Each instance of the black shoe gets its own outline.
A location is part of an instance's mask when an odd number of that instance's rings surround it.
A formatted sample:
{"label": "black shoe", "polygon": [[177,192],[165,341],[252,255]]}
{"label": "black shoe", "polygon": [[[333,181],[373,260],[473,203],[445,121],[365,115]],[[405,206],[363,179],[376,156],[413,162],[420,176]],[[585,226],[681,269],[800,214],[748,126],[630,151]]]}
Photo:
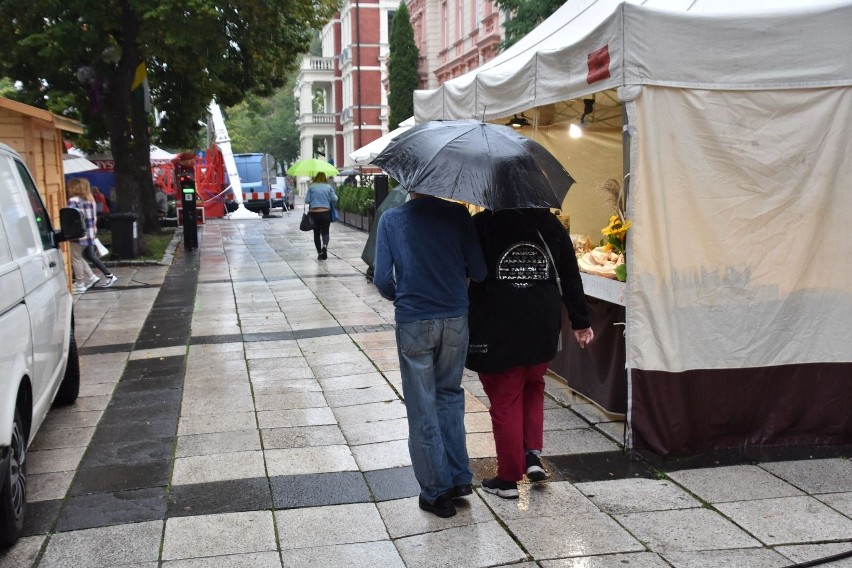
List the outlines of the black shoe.
{"label": "black shoe", "polygon": [[454,486],[453,491],[453,498],[462,498],[468,496],[472,494],[472,488],[471,484],[463,484]]}
{"label": "black shoe", "polygon": [[499,497],[506,499],[517,499],[519,496],[516,482],[507,482],[497,477],[486,480],[482,482],[482,487],[484,491],[497,495]]}
{"label": "black shoe", "polygon": [[526,455],[526,464],[527,468],[526,472],[528,480],[532,482],[539,482],[548,479],[550,475],[543,467],[539,456],[532,452],[528,452]]}
{"label": "black shoe", "polygon": [[322,260],[326,260],[327,258],[327,247],[323,246],[321,251],[320,254],[320,259]]}
{"label": "black shoe", "polygon": [[452,501],[453,490],[451,490],[439,496],[434,503],[430,503],[421,496],[419,498],[419,507],[423,510],[442,518],[448,518],[456,515],[457,511]]}

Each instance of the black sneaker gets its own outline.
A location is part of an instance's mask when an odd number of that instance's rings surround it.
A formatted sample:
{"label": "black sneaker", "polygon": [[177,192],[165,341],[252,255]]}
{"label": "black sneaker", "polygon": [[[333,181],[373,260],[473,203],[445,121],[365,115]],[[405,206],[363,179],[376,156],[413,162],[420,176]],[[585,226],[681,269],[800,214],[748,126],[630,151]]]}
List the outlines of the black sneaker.
{"label": "black sneaker", "polygon": [[486,492],[494,494],[505,499],[515,499],[519,497],[517,486],[517,482],[508,482],[495,477],[482,482],[482,487]]}
{"label": "black sneaker", "polygon": [[456,515],[457,512],[452,500],[453,496],[453,490],[451,490],[438,497],[434,503],[430,503],[421,496],[419,498],[419,507],[423,510],[442,518],[448,518]]}
{"label": "black sneaker", "polygon": [[528,452],[526,455],[526,462],[527,468],[526,472],[528,480],[532,482],[539,482],[548,479],[550,475],[543,467],[539,456],[532,452]]}
{"label": "black sneaker", "polygon": [[472,494],[472,488],[471,484],[463,484],[454,486],[453,491],[453,498],[462,498],[468,496]]}
{"label": "black sneaker", "polygon": [[322,260],[326,260],[327,258],[327,247],[323,246],[320,255],[320,259]]}

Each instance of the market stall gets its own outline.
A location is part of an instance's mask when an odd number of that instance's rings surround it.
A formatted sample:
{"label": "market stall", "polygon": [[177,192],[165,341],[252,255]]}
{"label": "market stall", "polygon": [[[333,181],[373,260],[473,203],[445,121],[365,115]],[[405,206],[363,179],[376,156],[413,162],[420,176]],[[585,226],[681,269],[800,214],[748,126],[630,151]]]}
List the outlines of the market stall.
{"label": "market stall", "polygon": [[[601,114],[600,138],[625,136],[620,151],[602,158],[623,163],[618,173],[628,194],[626,215],[632,222],[627,245],[627,278],[624,289],[627,445],[665,455],[686,455],[712,449],[757,446],[852,443],[852,415],[849,411],[852,372],[852,245],[845,234],[852,205],[852,144],[848,132],[852,110],[852,6],[848,0],[759,2],[650,0],[641,5],[619,0],[570,0],[536,30],[487,64],[436,89],[415,93],[416,122],[445,118],[483,118],[497,122],[524,112],[531,125],[524,131],[555,153],[578,181],[566,201],[573,233],[591,234],[605,224],[606,212],[596,207],[592,189],[584,189],[581,154]],[[575,144],[568,136],[568,126],[581,118],[588,130]],[[589,174],[589,188],[597,187],[612,165]],[[605,111],[607,101],[615,101],[618,112]]]}

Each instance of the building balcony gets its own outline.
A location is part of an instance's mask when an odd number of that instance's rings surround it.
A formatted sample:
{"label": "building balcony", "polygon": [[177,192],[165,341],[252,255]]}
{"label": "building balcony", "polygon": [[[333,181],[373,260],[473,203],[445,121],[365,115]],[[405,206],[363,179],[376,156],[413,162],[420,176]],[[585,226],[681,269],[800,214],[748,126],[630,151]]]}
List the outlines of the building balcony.
{"label": "building balcony", "polygon": [[310,83],[333,83],[335,74],[335,58],[326,58],[310,56],[305,56],[302,60],[301,65],[297,79],[297,84]]}
{"label": "building balcony", "polygon": [[335,113],[302,113],[298,120],[298,124],[303,125],[335,125]]}

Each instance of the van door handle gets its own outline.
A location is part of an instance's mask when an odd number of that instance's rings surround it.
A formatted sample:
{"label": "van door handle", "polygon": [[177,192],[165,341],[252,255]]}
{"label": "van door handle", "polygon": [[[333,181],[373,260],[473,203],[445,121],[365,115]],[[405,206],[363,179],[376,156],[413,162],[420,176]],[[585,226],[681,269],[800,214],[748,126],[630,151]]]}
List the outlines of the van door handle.
{"label": "van door handle", "polygon": [[56,267],[57,265],[55,261],[50,261],[49,263],[49,267]]}

